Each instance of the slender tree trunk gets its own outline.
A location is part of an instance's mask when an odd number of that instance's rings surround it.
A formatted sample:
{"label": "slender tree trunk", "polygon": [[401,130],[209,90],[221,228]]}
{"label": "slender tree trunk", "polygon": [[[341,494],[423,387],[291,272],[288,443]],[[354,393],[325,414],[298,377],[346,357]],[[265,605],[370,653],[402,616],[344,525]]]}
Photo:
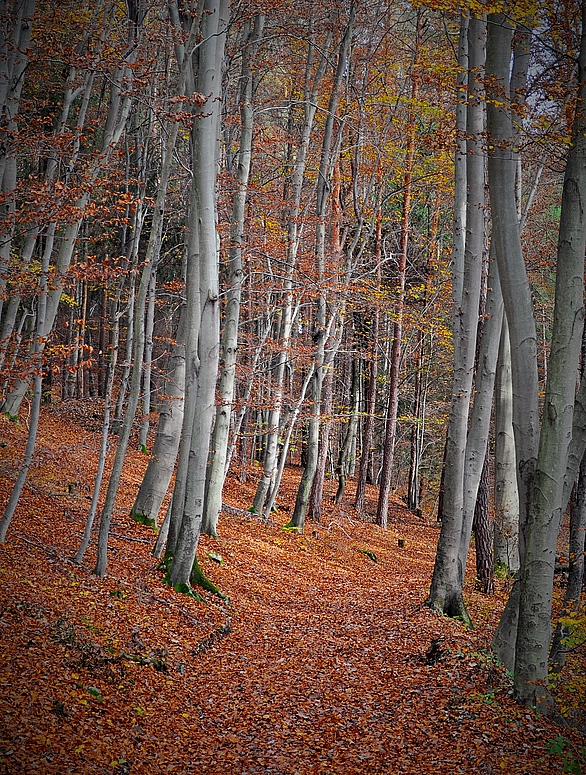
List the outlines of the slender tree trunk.
{"label": "slender tree trunk", "polygon": [[492,594],[494,590],[494,576],[493,545],[491,525],[489,515],[489,481],[490,477],[489,456],[488,449],[485,456],[474,509],[473,529],[475,538],[476,558],[476,574],[481,591],[486,594]]}
{"label": "slender tree trunk", "polygon": [[164,387],[164,399],[159,415],[157,430],[150,460],[131,511],[131,515],[137,522],[156,526],[160,509],[169,487],[177,457],[183,419],[185,388],[185,377],[186,355],[185,350],[187,314],[185,305],[182,305],[175,343],[171,354]]}
{"label": "slender tree trunk", "polygon": [[564,479],[572,430],[576,375],[578,367],[584,320],[584,256],[586,248],[586,212],[584,206],[586,199],[586,2],[582,2],[582,31],[578,70],[578,91],[572,137],[564,178],[557,254],[555,304],[551,346],[539,449],[522,566],[518,627],[515,654],[514,683],[517,698],[520,702],[549,709],[551,701],[547,688],[553,585],[556,543],[562,516]]}
{"label": "slender tree trunk", "polygon": [[513,396],[511,376],[511,358],[508,325],[504,316],[499,349],[495,390],[495,462],[494,485],[494,555],[495,565],[505,567],[511,575],[519,571],[519,503],[515,462],[516,458],[512,419],[513,415]]}
{"label": "slender tree trunk", "polygon": [[314,366],[312,363],[303,382],[298,398],[293,411],[289,418],[284,440],[274,481],[266,501],[265,508],[265,520],[266,522],[275,504],[283,474],[290,445],[290,443],[295,424],[306,395],[307,389],[310,383],[313,373]]}
{"label": "slender tree trunk", "polygon": [[39,281],[39,295],[36,333],[34,338],[33,351],[35,370],[33,396],[29,428],[25,450],[19,473],[8,502],[0,522],[0,544],[6,540],[6,535],[20,498],[33,458],[38,430],[42,393],[43,365],[43,354],[48,333],[47,324],[47,304],[49,289],[49,270],[54,238],[54,225],[51,225],[46,238]]}
{"label": "slender tree trunk", "polygon": [[[520,524],[519,545],[520,561],[523,562],[525,530],[534,478],[539,436],[538,380],[536,335],[531,292],[523,259],[516,197],[514,131],[511,112],[508,102],[510,93],[509,75],[512,29],[497,16],[490,18],[487,63],[487,75],[489,79],[488,124],[489,143],[488,170],[493,236],[509,332],[511,351],[511,374],[513,393],[513,423],[515,442]],[[515,584],[493,640],[493,648],[508,669],[513,670],[518,608],[519,585]]]}
{"label": "slender tree trunk", "polygon": [[[543,711],[549,710],[552,701],[547,688],[548,661],[547,656],[551,631],[551,609],[556,539],[561,518],[565,475],[572,432],[575,384],[583,325],[583,294],[584,254],[586,246],[586,214],[582,205],[586,198],[586,3],[582,4],[582,35],[579,63],[579,89],[570,150],[566,164],[560,221],[553,330],[538,456],[527,498],[521,489],[522,514],[526,513],[524,550],[521,559],[517,632],[514,647],[514,681],[516,697],[523,704],[536,705]],[[507,103],[508,91],[505,87],[504,101],[500,93],[498,105],[490,108],[490,128],[494,146],[489,158],[489,172],[495,185],[491,184],[491,199],[498,215],[494,220],[497,230],[507,225],[505,213],[500,211],[510,200],[509,188],[503,185],[503,162],[510,161],[511,115]],[[505,53],[510,44],[512,29],[504,16],[494,15],[492,22],[490,72],[493,76],[493,88],[508,82],[508,64]],[[513,379],[515,385],[515,326],[506,295],[505,304],[511,332]],[[518,466],[522,470],[526,459],[517,440]],[[516,299],[517,310],[521,305],[518,292]],[[497,194],[503,197],[497,202]]]}
{"label": "slender tree trunk", "polygon": [[471,17],[468,28],[469,94],[467,113],[467,178],[466,243],[464,269],[463,294],[460,306],[456,306],[454,317],[454,378],[447,437],[442,520],[430,593],[426,602],[432,609],[453,616],[462,616],[469,625],[470,621],[462,595],[465,568],[462,563],[460,553],[463,525],[465,456],[468,420],[474,369],[484,242],[484,153],[483,149],[484,111],[482,80],[485,52],[486,20]]}
{"label": "slender tree trunk", "polygon": [[[388,522],[388,512],[395,441],[399,394],[399,382],[402,346],[403,312],[405,293],[407,261],[410,229],[409,225],[412,191],[412,175],[415,151],[416,119],[412,111],[409,122],[405,168],[403,202],[402,207],[395,304],[394,313],[393,335],[390,362],[389,386],[382,468],[379,483],[379,496],[377,506],[376,523],[386,529]],[[422,25],[422,11],[418,11],[414,58],[411,75],[412,82],[411,99],[413,104],[417,102],[419,91],[419,76],[417,72]]]}
{"label": "slender tree trunk", "polygon": [[228,287],[228,297],[221,343],[221,365],[219,385],[219,399],[213,433],[210,464],[206,491],[205,510],[202,525],[202,532],[216,537],[218,518],[222,504],[222,492],[226,471],[226,460],[234,391],[243,274],[242,255],[244,235],[245,211],[250,170],[254,121],[253,103],[254,80],[252,70],[252,62],[263,33],[264,16],[256,15],[253,27],[247,22],[242,42],[243,48],[240,91],[241,134],[236,178],[237,188],[234,196],[229,250]]}
{"label": "slender tree trunk", "polygon": [[[61,243],[55,264],[47,297],[46,330],[48,334],[52,331],[56,317],[68,269],[73,258],[78,237],[86,209],[91,197],[91,188],[115,151],[126,125],[132,104],[132,65],[137,57],[136,37],[139,33],[133,31],[133,43],[123,57],[123,61],[116,69],[113,75],[107,117],[102,136],[102,150],[87,176],[86,183],[86,191],[75,204],[74,210],[81,214],[78,220],[66,226],[60,238]],[[75,161],[79,149],[81,128],[84,124],[86,111],[90,101],[94,74],[89,72],[84,85],[82,103],[78,117],[79,125],[76,129],[71,156]],[[28,387],[26,381],[18,379],[15,386],[4,402],[2,410],[13,416],[17,416],[19,408]],[[125,92],[123,97],[122,90],[123,83]]]}
{"label": "slender tree trunk", "polygon": [[100,520],[97,557],[94,573],[103,578],[107,570],[108,556],[108,540],[111,520],[122,473],[123,466],[139,402],[146,334],[145,321],[146,302],[151,282],[151,277],[156,268],[160,254],[167,189],[170,177],[174,149],[179,126],[177,122],[170,122],[169,139],[163,155],[160,175],[146,255],[135,304],[135,332],[133,338],[133,363],[128,400],[120,432],[115,456]]}
{"label": "slender tree trunk", "polygon": [[[366,420],[364,426],[361,448],[361,456],[357,482],[354,506],[361,516],[365,510],[365,503],[366,487],[372,456],[372,443],[374,427],[374,418],[376,406],[378,362],[377,352],[379,343],[380,315],[379,305],[376,305],[373,312],[371,349],[370,356],[368,386],[366,400]],[[377,268],[377,277],[380,281],[380,263],[382,251],[382,223],[379,211],[376,222],[375,253]]]}
{"label": "slender tree trunk", "polygon": [[328,456],[330,449],[330,439],[332,426],[333,380],[332,365],[324,361],[324,376],[321,397],[321,414],[317,461],[316,468],[311,487],[307,511],[308,518],[316,522],[321,522],[323,494]]}
{"label": "slender tree trunk", "polygon": [[[323,137],[316,200],[316,260],[317,274],[320,290],[317,302],[314,336],[315,345],[313,382],[312,387],[312,404],[309,422],[307,460],[298,489],[291,525],[299,532],[303,532],[312,485],[318,464],[321,406],[325,349],[327,338],[327,307],[325,289],[322,285],[324,280],[326,231],[326,212],[329,195],[329,186],[335,161],[331,157],[335,120],[341,94],[341,88],[348,61],[356,11],[355,0],[351,0],[347,27],[340,45],[336,70],[329,101]],[[333,312],[330,319],[330,326],[337,314]]]}
{"label": "slender tree trunk", "polygon": [[357,358],[352,360],[352,379],[350,399],[350,414],[344,440],[340,450],[337,464],[338,488],[334,498],[334,503],[340,503],[343,497],[346,484],[346,480],[350,472],[352,464],[352,451],[355,447],[359,416],[360,386],[361,368],[362,360]]}
{"label": "slender tree trunk", "polygon": [[470,540],[473,520],[479,521],[476,506],[477,496],[486,465],[486,456],[490,431],[491,412],[503,316],[503,303],[496,262],[492,257],[489,267],[487,299],[477,362],[474,386],[474,396],[466,442],[464,477],[463,514],[459,556],[459,563],[465,569]]}
{"label": "slender tree trunk", "polygon": [[16,209],[17,165],[15,136],[18,130],[17,120],[22,90],[24,84],[34,15],[36,4],[35,0],[11,0],[0,23],[0,189],[2,195],[2,202],[0,206],[0,232],[2,236],[0,243],[0,317],[1,319],[7,281],[7,272],[10,261],[15,224],[14,217]]}
{"label": "slender tree trunk", "polygon": [[145,329],[145,347],[144,364],[142,406],[143,419],[141,423],[139,437],[139,448],[146,453],[147,451],[148,434],[150,425],[151,399],[152,365],[154,320],[156,289],[156,265],[151,275],[149,288]]}
{"label": "slender tree trunk", "polygon": [[118,356],[120,319],[121,314],[118,310],[121,293],[119,289],[117,295],[114,319],[112,323],[112,334],[106,382],[104,411],[102,422],[101,441],[97,467],[89,513],[88,513],[81,543],[75,556],[75,562],[80,564],[89,545],[95,517],[97,513],[100,491],[106,464],[109,434],[110,430],[110,418],[116,366]]}
{"label": "slender tree trunk", "polygon": [[216,190],[220,135],[221,79],[225,40],[229,13],[229,0],[206,0],[202,25],[203,40],[199,49],[198,92],[209,95],[205,106],[198,110],[192,133],[194,147],[193,182],[199,234],[199,271],[197,276],[188,272],[187,284],[198,283],[201,315],[199,330],[199,345],[200,361],[197,379],[197,391],[181,521],[169,574],[171,584],[177,589],[188,591],[199,571],[196,555],[204,508],[205,484],[212,426],[215,409],[215,393],[219,360],[219,326],[220,322]]}

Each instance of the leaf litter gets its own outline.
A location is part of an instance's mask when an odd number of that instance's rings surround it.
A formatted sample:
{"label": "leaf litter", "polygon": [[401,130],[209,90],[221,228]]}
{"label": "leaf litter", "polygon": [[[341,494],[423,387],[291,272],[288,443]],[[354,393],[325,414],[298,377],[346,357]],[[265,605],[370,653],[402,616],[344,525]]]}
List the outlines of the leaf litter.
{"label": "leaf litter", "polygon": [[[299,470],[288,470],[278,510],[267,526],[245,511],[252,501],[255,483],[228,478],[224,495],[230,511],[222,515],[218,540],[202,537],[198,556],[205,572],[229,599],[229,603],[203,591],[201,602],[175,593],[165,583],[150,552],[155,533],[130,519],[129,512],[148,459],[138,451],[129,453],[113,522],[108,573],[103,581],[91,574],[96,548],[91,546],[81,567],[73,562],[88,509],[99,444],[99,433],[82,402],[72,408],[47,408],[42,416],[38,452],[6,543],[0,549],[0,773],[218,774],[258,775],[467,773],[525,775],[561,772],[577,762],[584,739],[583,697],[575,695],[584,671],[584,654],[570,655],[568,677],[557,689],[569,719],[563,727],[513,703],[509,678],[490,653],[489,642],[506,598],[507,582],[499,579],[494,597],[475,591],[472,557],[465,592],[477,629],[468,632],[460,622],[437,616],[423,606],[431,575],[438,528],[434,520],[420,520],[395,501],[388,530],[360,521],[348,505],[333,506],[327,493],[322,523],[309,523],[303,536],[282,529],[290,517]],[[7,501],[26,437],[26,429],[1,418],[0,433],[7,446],[0,448],[1,506]],[[560,737],[576,755],[565,763],[555,742]]]}

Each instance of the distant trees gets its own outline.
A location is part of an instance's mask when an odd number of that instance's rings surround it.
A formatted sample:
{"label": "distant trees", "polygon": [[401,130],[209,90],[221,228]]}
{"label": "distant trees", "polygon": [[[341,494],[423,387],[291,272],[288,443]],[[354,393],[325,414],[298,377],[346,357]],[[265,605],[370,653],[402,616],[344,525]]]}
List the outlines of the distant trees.
{"label": "distant trees", "polygon": [[[31,405],[27,448],[0,526],[4,541],[34,456],[37,423],[43,400],[92,399],[103,411],[100,457],[79,562],[92,546],[95,519],[100,523],[95,572],[106,574],[109,527],[129,443],[151,456],[132,510],[133,519],[161,527],[157,546],[173,586],[186,590],[203,581],[196,561],[199,533],[217,534],[225,476],[255,480],[254,502],[240,504],[267,521],[273,508],[287,511],[290,529],[304,530],[306,520],[320,520],[324,497],[354,505],[358,516],[388,525],[390,496],[400,496],[416,515],[431,515],[436,509],[446,428],[440,540],[428,604],[436,610],[468,619],[464,597],[465,568],[474,516],[477,547],[489,585],[492,563],[486,495],[494,482],[495,559],[520,575],[494,646],[516,673],[519,698],[531,702],[544,676],[527,672],[538,647],[523,641],[528,607],[540,610],[540,655],[546,647],[551,568],[526,557],[552,556],[557,525],[583,452],[580,395],[572,412],[581,325],[579,263],[583,258],[581,217],[571,192],[582,194],[582,93],[574,89],[577,16],[570,13],[562,26],[552,24],[552,9],[541,3],[534,19],[511,13],[490,15],[487,68],[483,67],[486,20],[480,7],[437,10],[434,4],[267,2],[228,7],[226,0],[80,3],[14,0],[0,4],[3,53],[0,66],[0,388],[3,411],[16,420]],[[278,496],[284,468],[298,466],[300,481],[295,504]],[[555,261],[546,234],[559,225],[560,241]],[[557,481],[546,497],[547,472]],[[490,203],[485,199],[487,154]],[[544,426],[538,427],[545,387]],[[489,427],[495,386],[494,431]]]}

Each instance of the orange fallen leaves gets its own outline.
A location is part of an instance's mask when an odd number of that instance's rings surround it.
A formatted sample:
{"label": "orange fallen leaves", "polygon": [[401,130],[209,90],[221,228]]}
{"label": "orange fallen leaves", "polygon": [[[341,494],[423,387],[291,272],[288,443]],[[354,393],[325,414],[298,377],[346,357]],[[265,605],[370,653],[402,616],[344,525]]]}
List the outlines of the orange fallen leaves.
{"label": "orange fallen leaves", "polygon": [[[89,572],[94,559],[90,550],[86,566],[78,567],[71,560],[82,532],[99,440],[86,414],[74,421],[53,407],[43,414],[39,454],[7,543],[0,546],[0,771],[8,773],[101,773],[147,775],[158,773],[349,775],[361,773],[497,773],[541,775],[561,771],[561,759],[547,750],[547,742],[561,733],[553,723],[516,706],[508,695],[508,678],[489,656],[488,643],[506,596],[502,581],[494,598],[483,597],[469,583],[466,594],[479,629],[469,633],[457,622],[439,617],[422,607],[430,576],[438,526],[420,522],[399,505],[394,505],[394,522],[386,532],[357,520],[351,509],[325,504],[325,520],[300,537],[280,529],[290,516],[284,509],[268,527],[249,516],[223,516],[218,541],[203,537],[200,556],[205,573],[231,598],[231,610],[204,593],[205,604],[179,595],[166,587],[149,552],[153,533],[127,516],[146,461],[143,454],[131,452],[114,520],[110,572],[102,582]],[[5,502],[23,443],[23,429],[1,419],[0,431],[7,444],[0,459]],[[255,488],[229,479],[224,497],[230,505],[247,508]],[[292,502],[297,472],[291,471],[280,503]],[[222,555],[223,566],[207,557],[207,551]],[[579,729],[563,732],[579,744]],[[428,657],[435,638],[437,661]],[[80,483],[74,493],[67,491],[71,480]],[[376,563],[362,552],[375,552]]]}

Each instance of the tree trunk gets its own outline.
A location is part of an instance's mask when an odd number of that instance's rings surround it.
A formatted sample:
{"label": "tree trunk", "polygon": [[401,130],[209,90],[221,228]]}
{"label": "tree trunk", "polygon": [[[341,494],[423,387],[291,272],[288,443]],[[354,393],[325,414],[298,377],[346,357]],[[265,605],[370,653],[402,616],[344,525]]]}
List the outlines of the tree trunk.
{"label": "tree trunk", "polygon": [[494,570],[492,533],[489,512],[489,457],[487,449],[485,456],[474,509],[473,529],[475,538],[476,560],[476,575],[481,591],[485,594],[494,594]]}
{"label": "tree trunk", "polygon": [[159,511],[169,487],[177,457],[183,419],[185,388],[185,377],[186,355],[185,351],[187,316],[186,306],[182,305],[176,337],[165,381],[163,405],[160,410],[157,430],[150,460],[131,511],[131,516],[137,521],[144,524],[157,525]]}
{"label": "tree trunk", "polygon": [[288,453],[291,438],[295,425],[300,410],[313,374],[313,364],[312,364],[303,382],[295,407],[289,418],[286,432],[274,481],[266,501],[265,508],[265,522],[267,521],[276,501]]}
{"label": "tree trunk", "polygon": [[219,360],[219,292],[216,187],[220,137],[221,77],[230,0],[206,0],[202,25],[203,40],[199,49],[199,67],[197,81],[197,91],[208,96],[206,104],[197,110],[192,132],[194,149],[193,168],[193,184],[199,235],[199,273],[188,272],[187,285],[198,283],[201,315],[199,330],[199,346],[200,360],[197,378],[197,391],[181,521],[169,574],[171,584],[177,589],[189,591],[199,569],[196,554],[204,508],[205,484],[212,426],[215,409],[215,393]]}
{"label": "tree trunk", "polygon": [[355,449],[356,436],[358,428],[359,412],[361,368],[362,363],[360,358],[354,358],[352,361],[352,380],[350,398],[350,415],[344,440],[340,450],[337,464],[338,488],[334,498],[334,503],[339,504],[343,497],[347,478],[350,472],[352,463],[352,450]]}
{"label": "tree trunk", "polygon": [[[378,362],[377,351],[379,343],[380,315],[379,305],[376,305],[373,311],[368,382],[366,401],[366,417],[361,446],[361,454],[354,506],[360,515],[364,514],[365,504],[366,487],[372,456],[372,443],[374,427],[374,418],[376,406]],[[379,211],[376,222],[375,255],[377,267],[377,277],[380,281],[380,265],[382,250],[382,223]]]}
{"label": "tree trunk", "polygon": [[467,115],[467,179],[466,242],[463,286],[464,290],[460,305],[455,307],[454,322],[454,378],[447,436],[442,521],[431,588],[426,604],[434,610],[452,616],[461,616],[470,625],[470,620],[462,596],[465,569],[460,554],[463,527],[465,454],[469,409],[471,398],[477,334],[484,240],[484,153],[482,136],[484,131],[484,109],[482,81],[485,51],[486,20],[471,17],[468,28],[469,92]]}
{"label": "tree trunk", "polygon": [[[338,57],[337,66],[329,102],[323,137],[316,198],[316,263],[318,283],[320,287],[317,305],[314,334],[315,349],[314,358],[314,372],[312,388],[312,405],[310,414],[307,459],[298,490],[291,524],[298,532],[303,532],[312,484],[317,469],[320,428],[321,400],[325,351],[327,322],[325,289],[322,284],[324,280],[325,260],[326,210],[329,194],[331,176],[334,166],[334,161],[331,157],[335,121],[341,94],[341,87],[346,70],[352,38],[356,9],[355,1],[351,0],[347,27],[341,42]],[[330,326],[337,315],[337,311],[331,314]]]}
{"label": "tree trunk", "polygon": [[538,457],[521,572],[519,615],[515,654],[514,685],[517,698],[521,703],[549,709],[551,701],[547,688],[548,659],[551,631],[551,614],[556,542],[562,515],[563,486],[572,429],[576,379],[583,331],[584,256],[586,248],[586,212],[583,205],[586,200],[586,2],[582,2],[582,31],[578,70],[578,93],[570,148],[564,178],[557,255],[554,319]]}
{"label": "tree trunk", "polygon": [[110,428],[110,418],[116,366],[118,356],[119,344],[120,313],[118,309],[121,295],[121,287],[117,292],[114,318],[111,327],[112,333],[106,381],[104,410],[102,422],[101,441],[90,509],[87,516],[81,543],[75,556],[75,562],[81,564],[90,541],[95,517],[97,513],[99,497],[106,463]]}
{"label": "tree trunk", "polygon": [[315,522],[321,523],[323,493],[328,456],[330,448],[330,438],[332,426],[333,382],[332,363],[324,364],[324,377],[321,398],[321,415],[318,450],[316,469],[311,486],[307,512],[308,517]]}
{"label": "tree trunk", "polygon": [[[382,468],[379,483],[379,495],[377,504],[376,523],[386,529],[388,522],[388,512],[395,441],[399,394],[399,382],[402,348],[403,311],[404,306],[407,262],[410,229],[409,224],[412,190],[412,175],[415,151],[416,119],[412,111],[409,121],[405,166],[404,191],[402,207],[396,288],[395,293],[393,336],[390,360],[389,386]],[[422,12],[418,10],[415,46],[415,53],[411,71],[411,104],[416,104],[419,92],[419,81],[418,66],[422,29]]]}
{"label": "tree trunk", "polygon": [[246,24],[242,42],[243,47],[240,92],[241,134],[236,179],[237,187],[234,195],[229,249],[228,294],[221,344],[221,365],[219,385],[219,399],[213,433],[210,464],[206,489],[205,508],[201,532],[216,537],[218,519],[222,504],[222,492],[226,471],[226,460],[234,391],[243,273],[242,261],[245,215],[251,159],[254,120],[253,103],[254,80],[252,70],[252,62],[263,33],[264,17],[259,14],[255,18],[252,30],[250,23]]}
{"label": "tree trunk", "polygon": [[[490,17],[487,61],[488,91],[488,129],[489,141],[488,170],[493,236],[511,346],[511,373],[513,392],[513,423],[515,442],[520,523],[519,545],[520,561],[523,562],[525,525],[527,521],[536,463],[539,434],[538,382],[536,334],[531,293],[522,252],[516,195],[516,153],[514,147],[514,129],[509,101],[510,95],[509,76],[512,30],[510,26],[503,24],[500,16]],[[493,640],[493,647],[507,668],[512,671],[513,667],[518,597],[519,590],[515,584]]]}
{"label": "tree trunk", "polygon": [[25,79],[32,28],[32,23],[36,5],[35,0],[11,0],[0,22],[0,134],[0,191],[2,195],[2,202],[0,206],[0,229],[2,236],[0,243],[0,319],[5,298],[7,271],[10,261],[14,231],[14,216],[16,209],[17,165],[15,136],[18,131],[17,119],[22,91]]}
{"label": "tree trunk", "polygon": [[[524,476],[526,463],[531,462],[524,453],[523,436],[516,438],[517,459],[520,472],[520,497],[522,520],[525,515],[525,545],[521,547],[521,576],[518,592],[519,601],[517,630],[514,645],[514,681],[516,697],[523,704],[536,705],[543,711],[549,711],[552,702],[547,687],[548,662],[547,655],[551,630],[551,609],[556,539],[561,518],[569,445],[572,432],[575,385],[583,323],[583,279],[586,242],[586,216],[582,204],[586,199],[586,119],[584,102],[586,98],[586,3],[582,4],[582,35],[579,63],[579,90],[570,149],[564,178],[558,247],[554,319],[538,457],[529,480]],[[512,29],[503,15],[494,15],[491,19],[490,73],[493,77],[491,89],[493,95],[498,94],[498,104],[489,104],[489,127],[492,141],[489,163],[493,225],[501,251],[508,236],[516,234],[506,209],[514,197],[510,177],[504,169],[511,159],[512,120],[508,100],[508,58]],[[530,294],[518,294],[525,273],[524,269],[515,277],[507,278],[508,296],[504,294],[505,280],[501,277],[511,337],[514,390],[518,354],[515,347],[515,311],[522,309],[524,297],[530,303]],[[537,397],[536,380],[528,382],[534,391],[534,404]],[[519,328],[525,334],[526,319],[521,317]],[[512,283],[516,279],[514,301]],[[532,424],[531,429],[533,438],[537,435]],[[509,254],[508,266],[514,265]],[[525,385],[529,375],[523,373]]]}
{"label": "tree trunk", "polygon": [[33,458],[38,429],[42,395],[43,363],[43,354],[48,334],[47,305],[49,290],[49,271],[55,230],[52,224],[46,238],[39,281],[39,295],[36,331],[33,344],[33,351],[35,374],[33,383],[34,387],[29,428],[23,459],[18,476],[13,488],[7,505],[0,521],[0,544],[6,540],[6,535],[20,498]]}
{"label": "tree trunk", "polygon": [[519,504],[515,462],[516,458],[512,419],[513,399],[511,376],[511,358],[508,325],[504,316],[501,334],[495,389],[495,462],[494,485],[494,555],[495,565],[506,568],[510,574],[515,575],[519,569]]}
{"label": "tree trunk", "polygon": [[[173,154],[179,126],[178,122],[170,122],[169,138],[163,154],[160,175],[148,244],[135,305],[135,332],[133,338],[133,364],[128,400],[121,428],[100,522],[97,557],[94,572],[103,579],[106,572],[108,560],[108,541],[111,519],[122,473],[123,465],[133,426],[140,396],[144,350],[146,337],[145,318],[146,305],[152,274],[155,270],[160,256],[166,196],[171,171]],[[175,107],[179,109],[179,102]]]}
{"label": "tree trunk", "polygon": [[150,425],[152,372],[153,338],[155,305],[156,291],[156,265],[151,275],[148,296],[145,331],[144,371],[143,376],[142,401],[142,410],[143,418],[141,422],[139,436],[139,448],[145,453],[147,453],[148,434]]}
{"label": "tree trunk", "polygon": [[464,478],[463,513],[462,528],[460,541],[459,562],[465,569],[476,505],[478,490],[487,465],[486,460],[490,430],[490,422],[503,313],[503,304],[496,262],[493,257],[489,265],[488,292],[477,362],[474,386],[474,395],[466,443]]}

